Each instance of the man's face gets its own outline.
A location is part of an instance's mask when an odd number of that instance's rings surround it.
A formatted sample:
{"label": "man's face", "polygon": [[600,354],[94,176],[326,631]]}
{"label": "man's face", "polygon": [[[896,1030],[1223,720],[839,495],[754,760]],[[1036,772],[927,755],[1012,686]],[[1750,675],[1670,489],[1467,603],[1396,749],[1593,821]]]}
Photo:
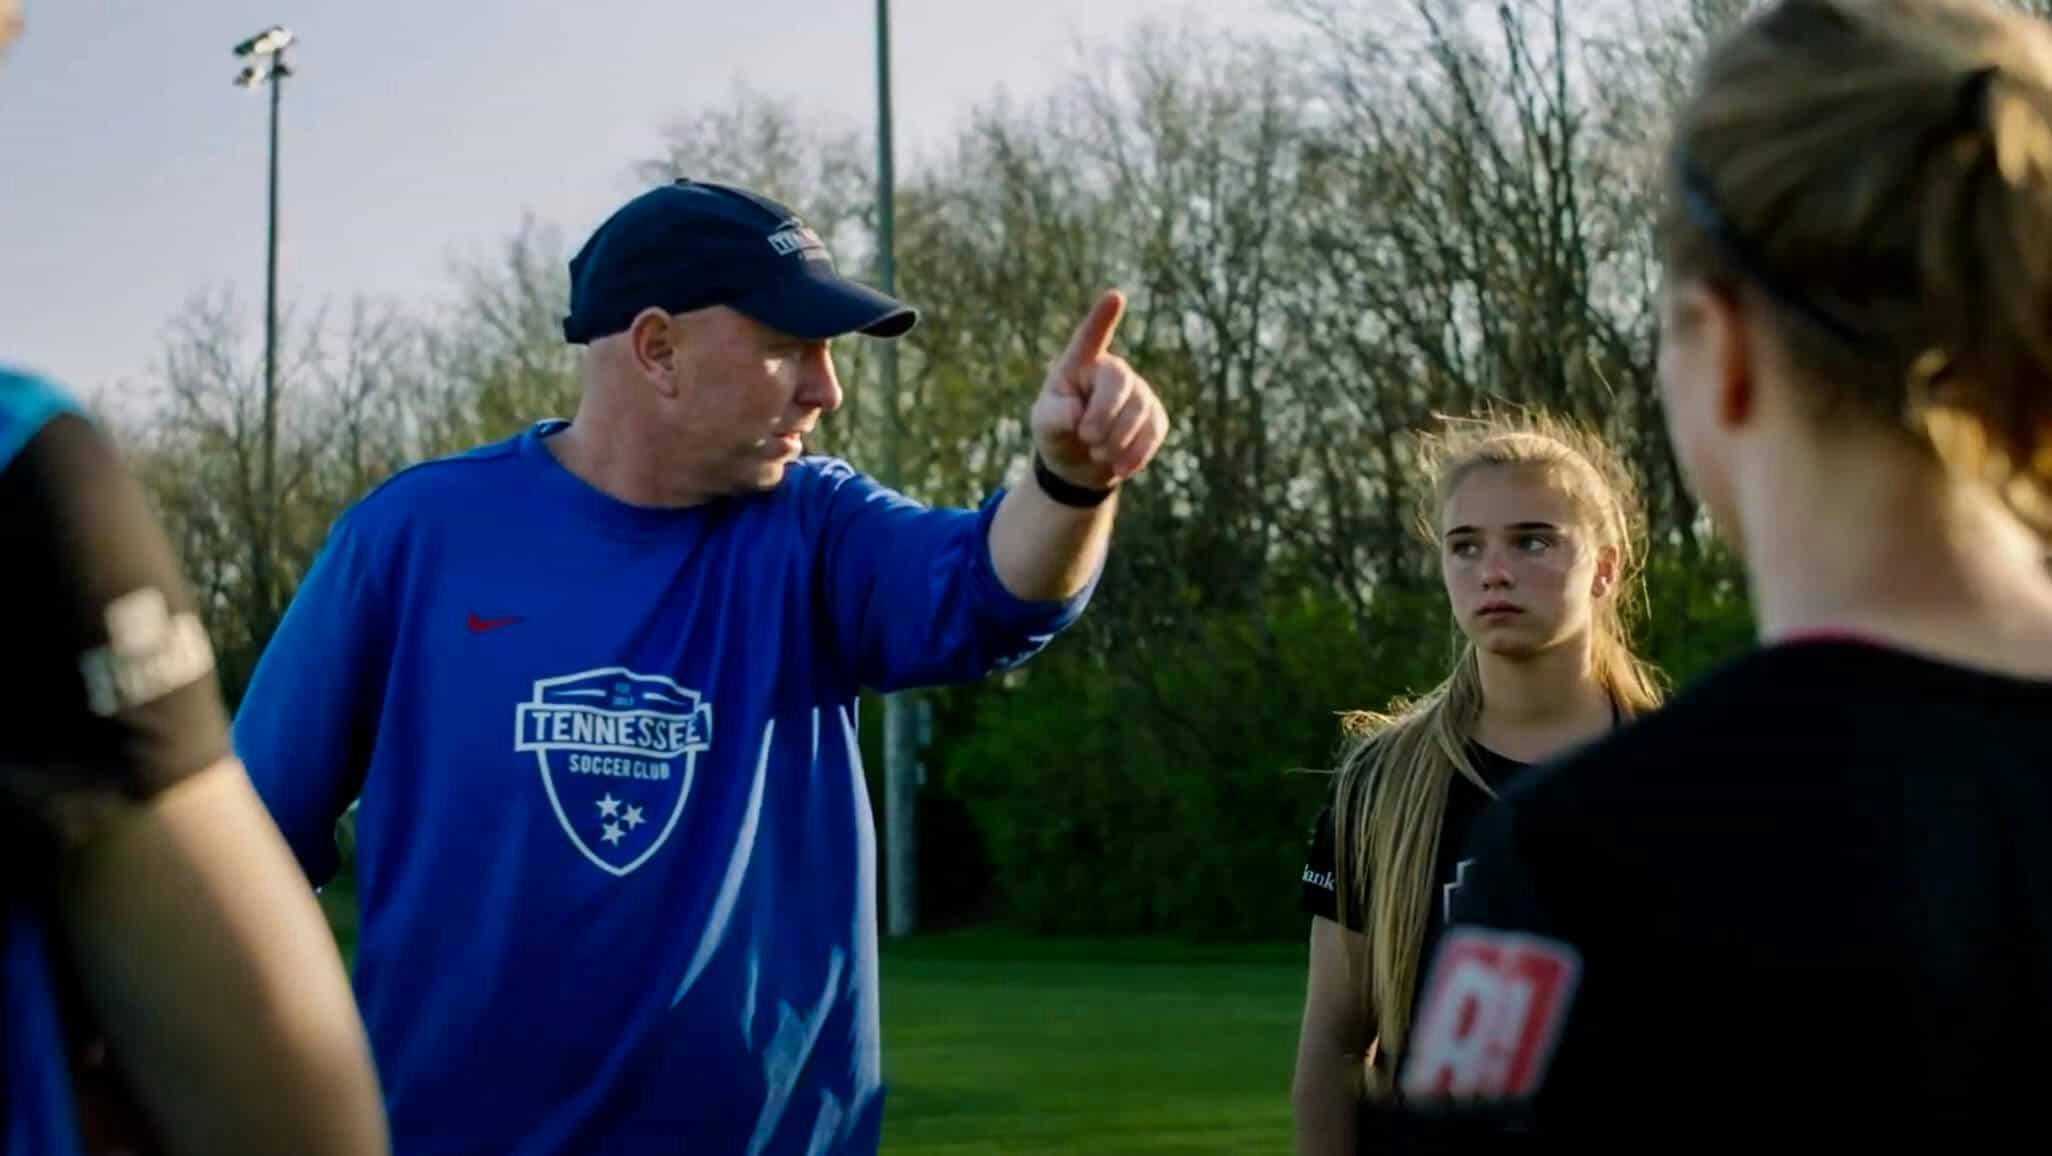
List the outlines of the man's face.
{"label": "man's face", "polygon": [[786,467],[804,451],[802,439],[814,429],[823,413],[839,408],[843,398],[826,341],[796,338],[776,331],[726,307],[713,307],[674,318],[677,354],[673,371],[678,393],[666,416],[681,463],[709,493],[744,493],[772,488],[781,481]]}

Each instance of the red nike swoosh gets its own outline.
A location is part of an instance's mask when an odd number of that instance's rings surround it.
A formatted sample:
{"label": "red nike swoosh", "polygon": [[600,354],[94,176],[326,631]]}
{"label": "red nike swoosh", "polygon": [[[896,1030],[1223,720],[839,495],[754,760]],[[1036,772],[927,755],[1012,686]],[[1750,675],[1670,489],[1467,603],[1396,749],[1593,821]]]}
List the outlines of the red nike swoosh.
{"label": "red nike swoosh", "polygon": [[489,619],[482,619],[473,612],[468,615],[467,623],[469,630],[474,633],[487,631],[523,621],[520,617],[508,617]]}

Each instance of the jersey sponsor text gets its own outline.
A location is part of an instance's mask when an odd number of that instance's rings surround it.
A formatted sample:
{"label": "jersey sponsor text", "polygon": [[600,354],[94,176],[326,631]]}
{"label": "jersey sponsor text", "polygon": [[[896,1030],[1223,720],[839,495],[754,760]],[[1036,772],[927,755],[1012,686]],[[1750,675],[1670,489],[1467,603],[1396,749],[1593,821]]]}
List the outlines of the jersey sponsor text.
{"label": "jersey sponsor text", "polygon": [[1533,935],[1458,926],[1448,932],[1439,949],[1402,1076],[1402,1090],[1412,1098],[1461,1097],[1508,1100],[1527,1098],[1540,1087],[1580,973],[1580,955],[1567,944]]}

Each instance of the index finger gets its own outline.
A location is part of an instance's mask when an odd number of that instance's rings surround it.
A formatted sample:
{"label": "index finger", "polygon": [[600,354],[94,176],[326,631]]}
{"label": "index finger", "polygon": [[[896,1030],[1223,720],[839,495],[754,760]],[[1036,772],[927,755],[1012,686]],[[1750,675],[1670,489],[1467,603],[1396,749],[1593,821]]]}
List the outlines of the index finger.
{"label": "index finger", "polygon": [[1063,356],[1062,365],[1069,369],[1088,367],[1106,354],[1125,307],[1125,296],[1115,288],[1102,294],[1074,334]]}

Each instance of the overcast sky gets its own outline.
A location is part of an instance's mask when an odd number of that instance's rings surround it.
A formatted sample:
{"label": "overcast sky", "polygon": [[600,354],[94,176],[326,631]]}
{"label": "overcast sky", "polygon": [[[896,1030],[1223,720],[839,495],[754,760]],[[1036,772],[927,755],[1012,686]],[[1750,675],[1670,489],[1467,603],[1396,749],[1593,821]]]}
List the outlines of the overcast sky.
{"label": "overcast sky", "polygon": [[[731,102],[737,82],[866,129],[874,125],[873,0],[584,0],[579,4],[513,0],[27,0],[27,33],[0,72],[0,360],[39,370],[87,393],[146,373],[170,319],[197,292],[231,286],[255,317],[262,303],[267,101],[234,85],[233,43],[276,22],[298,35],[282,116],[281,297],[343,305],[356,294],[416,303],[448,293],[452,258],[489,252],[529,211],[576,242],[632,189],[632,163],[658,153],[662,126],[697,109]],[[1074,48],[1118,42],[1137,21],[1190,12],[1187,0],[895,0],[892,10],[900,169],[943,142],[969,109],[1002,91],[1030,100],[1062,82],[1082,63]],[[1290,28],[1267,0],[1201,0],[1208,25],[1247,30]]]}

